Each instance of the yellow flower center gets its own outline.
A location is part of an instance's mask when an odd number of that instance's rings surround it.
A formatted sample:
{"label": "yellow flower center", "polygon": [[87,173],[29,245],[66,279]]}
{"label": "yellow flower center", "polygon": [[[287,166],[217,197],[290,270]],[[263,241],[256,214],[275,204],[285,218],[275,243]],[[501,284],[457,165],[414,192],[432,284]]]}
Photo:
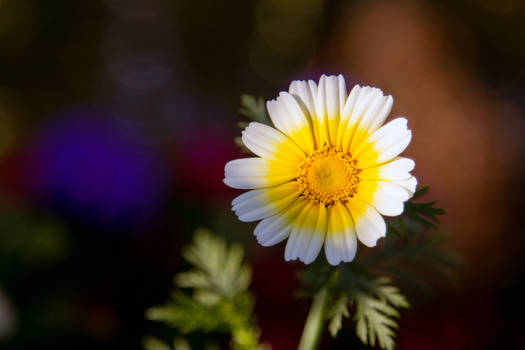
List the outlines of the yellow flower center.
{"label": "yellow flower center", "polygon": [[307,198],[327,205],[338,201],[345,202],[356,193],[359,180],[358,173],[359,171],[356,166],[356,161],[352,159],[350,155],[331,147],[325,146],[322,150],[316,151],[309,155],[306,159],[300,166],[300,172],[297,179],[300,186],[300,192]]}

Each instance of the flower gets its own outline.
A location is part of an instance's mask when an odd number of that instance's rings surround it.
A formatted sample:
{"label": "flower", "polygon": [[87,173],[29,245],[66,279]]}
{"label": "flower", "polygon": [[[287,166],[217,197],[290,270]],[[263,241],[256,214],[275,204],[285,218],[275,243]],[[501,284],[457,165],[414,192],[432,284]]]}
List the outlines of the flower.
{"label": "flower", "polygon": [[409,145],[411,134],[405,118],[397,118],[383,125],[393,105],[393,97],[384,95],[379,88],[355,86],[348,96],[343,76],[321,76],[318,86],[314,81],[292,81],[288,92],[281,92],[278,98],[267,102],[267,110],[275,128],[253,121],[242,133],[242,141],[257,157],[232,160],[226,164],[224,181],[228,186],[239,189],[251,189],[232,200],[233,209],[241,221],[260,221],[254,232],[259,243],[264,246],[274,245],[288,238],[285,251],[285,261],[299,259],[307,264],[314,261],[324,244],[326,258],[331,265],[352,261],[356,254],[358,238],[367,247],[374,247],[378,239],[386,235],[386,225],[382,216],[397,216],[403,212],[404,204],[414,193],[418,181],[409,173],[416,166],[413,160],[398,156]]}

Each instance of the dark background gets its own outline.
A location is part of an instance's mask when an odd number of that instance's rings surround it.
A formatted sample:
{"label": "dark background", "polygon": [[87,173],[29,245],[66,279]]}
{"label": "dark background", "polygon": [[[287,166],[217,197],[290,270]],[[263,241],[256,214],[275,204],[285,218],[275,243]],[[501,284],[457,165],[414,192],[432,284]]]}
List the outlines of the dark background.
{"label": "dark background", "polygon": [[[232,140],[237,134],[239,94],[243,92],[273,98],[293,80],[343,73],[350,88],[355,83],[377,86],[395,97],[393,116],[406,115],[414,136],[406,154],[416,160],[418,183],[432,185],[430,199],[437,199],[449,212],[442,224],[450,234],[450,246],[470,261],[461,273],[461,286],[437,285],[435,294],[422,299],[405,292],[416,301],[411,310],[404,312],[398,337],[398,349],[464,349],[525,348],[523,331],[523,227],[525,99],[525,2],[517,0],[373,1],[270,0],[242,1],[109,0],[89,1],[0,0],[0,347],[8,349],[51,348],[58,349],[141,349],[141,338],[148,333],[172,338],[174,332],[144,319],[144,309],[167,300],[173,275],[185,267],[179,252],[182,245],[189,242],[194,228],[205,227],[246,245],[247,257],[255,270],[254,290],[263,339],[278,349],[295,349],[307,311],[307,303],[290,296],[298,284],[294,273],[302,264],[285,264],[283,245],[266,249],[256,245],[252,232],[254,225],[239,223],[228,206],[237,193],[222,184],[224,163],[241,155]],[[360,348],[350,324],[335,341],[326,334],[322,346],[327,349]]]}

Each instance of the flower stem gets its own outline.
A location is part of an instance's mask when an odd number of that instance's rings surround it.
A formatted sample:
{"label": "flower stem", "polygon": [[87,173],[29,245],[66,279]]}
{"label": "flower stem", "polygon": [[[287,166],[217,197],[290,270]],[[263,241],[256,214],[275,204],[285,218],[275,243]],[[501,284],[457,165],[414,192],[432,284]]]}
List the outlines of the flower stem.
{"label": "flower stem", "polygon": [[307,317],[299,345],[298,350],[314,350],[318,347],[324,327],[326,302],[327,298],[327,291],[324,287],[314,298]]}

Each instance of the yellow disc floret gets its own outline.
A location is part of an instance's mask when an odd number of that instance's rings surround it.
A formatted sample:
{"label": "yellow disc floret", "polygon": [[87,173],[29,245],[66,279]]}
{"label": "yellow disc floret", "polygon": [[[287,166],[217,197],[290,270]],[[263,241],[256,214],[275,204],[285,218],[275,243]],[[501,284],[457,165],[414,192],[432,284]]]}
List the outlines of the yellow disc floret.
{"label": "yellow disc floret", "polygon": [[300,186],[300,191],[306,198],[329,205],[339,201],[344,202],[351,198],[357,190],[359,179],[355,160],[352,159],[350,155],[332,147],[325,146],[322,150],[316,151],[306,157],[305,161],[300,166],[300,171],[297,180]]}

